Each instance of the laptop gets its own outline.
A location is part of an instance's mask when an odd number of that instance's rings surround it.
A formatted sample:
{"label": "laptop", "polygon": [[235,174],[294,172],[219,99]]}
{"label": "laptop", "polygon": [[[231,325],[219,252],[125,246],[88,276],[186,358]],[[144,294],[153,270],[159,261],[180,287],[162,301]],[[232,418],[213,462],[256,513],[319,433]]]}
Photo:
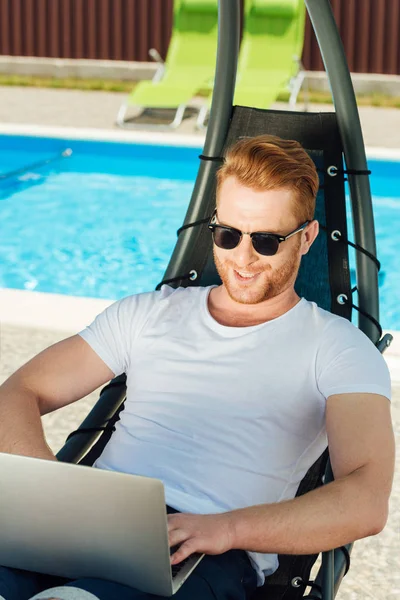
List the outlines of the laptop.
{"label": "laptop", "polygon": [[185,561],[171,568],[166,509],[163,483],[158,479],[29,457],[0,453],[0,565],[71,578],[94,577],[113,581],[157,595],[171,596],[180,588],[204,555],[195,553]]}

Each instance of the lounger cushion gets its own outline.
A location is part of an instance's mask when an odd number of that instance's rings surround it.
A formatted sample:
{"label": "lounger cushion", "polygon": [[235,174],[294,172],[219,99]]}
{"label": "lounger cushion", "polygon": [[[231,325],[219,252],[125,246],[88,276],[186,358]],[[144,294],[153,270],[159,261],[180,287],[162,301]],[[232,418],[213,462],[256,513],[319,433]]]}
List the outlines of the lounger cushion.
{"label": "lounger cushion", "polygon": [[210,13],[216,13],[217,7],[215,0],[181,0],[181,7],[186,13],[190,12],[194,12],[198,13],[200,12],[205,13],[203,12]]}
{"label": "lounger cushion", "polygon": [[299,9],[299,0],[252,0],[252,12],[261,16],[277,17],[282,18],[292,18],[298,15]]}

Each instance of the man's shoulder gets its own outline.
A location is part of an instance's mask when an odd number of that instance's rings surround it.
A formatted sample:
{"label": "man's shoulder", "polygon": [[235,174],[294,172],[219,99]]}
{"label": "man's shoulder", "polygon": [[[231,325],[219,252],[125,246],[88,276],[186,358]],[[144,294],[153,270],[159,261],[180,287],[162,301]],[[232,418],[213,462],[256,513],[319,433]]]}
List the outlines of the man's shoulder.
{"label": "man's shoulder", "polygon": [[303,314],[305,321],[314,331],[320,333],[320,343],[325,346],[333,343],[346,346],[351,343],[363,346],[374,346],[368,337],[355,325],[347,319],[338,315],[332,313],[318,306],[315,302],[311,302],[303,299]]}
{"label": "man's shoulder", "polygon": [[366,334],[348,319],[332,313],[319,307],[314,302],[307,302],[310,319],[309,324],[313,323],[315,333],[319,332],[317,346],[318,355],[321,357],[325,355],[331,357],[336,354],[355,352],[361,357],[368,357],[381,363],[383,359],[379,351]]}
{"label": "man's shoulder", "polygon": [[172,299],[179,301],[200,295],[205,288],[206,287],[195,286],[197,287],[186,287],[188,288],[180,287],[174,288],[167,284],[163,284],[159,290],[135,293],[124,297],[119,302],[124,302],[128,304],[136,303],[141,304],[148,304],[161,302],[165,300]]}
{"label": "man's shoulder", "polygon": [[174,288],[166,284],[164,284],[158,292],[154,292],[159,295],[155,297],[160,301],[166,300],[170,300],[177,303],[190,301],[195,300],[203,296],[203,295],[214,286],[198,286],[180,287]]}
{"label": "man's shoulder", "polygon": [[201,301],[202,295],[206,288],[198,286],[194,287],[180,287],[174,288],[164,283],[160,290],[139,293],[128,296],[119,301],[122,305],[122,310],[128,313],[158,314],[165,311],[182,309],[186,306],[188,307]]}
{"label": "man's shoulder", "polygon": [[304,298],[302,298],[303,302],[303,306],[304,310],[308,312],[308,316],[318,322],[325,326],[332,325],[337,325],[346,328],[351,327],[349,328],[357,329],[348,319],[344,318],[318,306],[315,302],[307,300]]}
{"label": "man's shoulder", "polygon": [[324,329],[329,326],[339,324],[343,324],[344,328],[351,324],[348,320],[332,313],[327,310],[322,308],[312,301],[302,298],[301,306],[303,313],[302,317],[308,321],[311,326],[312,322],[316,327]]}

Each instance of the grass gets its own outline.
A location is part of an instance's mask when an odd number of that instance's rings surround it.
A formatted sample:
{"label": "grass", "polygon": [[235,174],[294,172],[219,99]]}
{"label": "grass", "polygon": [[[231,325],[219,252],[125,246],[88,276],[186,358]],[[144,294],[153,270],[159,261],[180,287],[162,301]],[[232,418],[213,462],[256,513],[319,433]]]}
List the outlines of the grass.
{"label": "grass", "polygon": [[0,86],[38,87],[43,88],[71,89],[84,90],[101,91],[130,92],[136,84],[134,82],[115,80],[89,79],[65,78],[62,79],[16,75],[8,75],[0,74]]}
{"label": "grass", "polygon": [[[372,94],[360,94],[356,96],[358,106],[368,106],[400,108],[400,97],[388,96],[381,93],[374,93]],[[332,104],[332,98],[329,92],[310,91],[308,95],[310,103],[321,104]],[[289,98],[289,93],[279,94],[278,101],[282,101],[287,102]],[[298,99],[299,104],[300,103],[304,102],[304,92],[300,92]]]}
{"label": "grass", "polygon": [[[8,75],[0,74],[0,86],[13,86],[67,89],[99,91],[109,91],[125,93],[129,93],[137,84],[137,82],[133,82],[118,80],[88,79],[66,78],[62,79],[16,75]],[[357,95],[357,102],[359,106],[368,106],[400,108],[400,97],[387,96],[380,93],[364,95]],[[331,94],[328,92],[320,92],[312,91],[308,94],[310,103],[323,104],[332,104]],[[278,96],[278,101],[287,102],[289,97],[289,93],[283,93]],[[304,93],[300,92],[298,100],[299,104],[304,101]],[[205,90],[199,92],[199,96],[207,96],[209,92]]]}

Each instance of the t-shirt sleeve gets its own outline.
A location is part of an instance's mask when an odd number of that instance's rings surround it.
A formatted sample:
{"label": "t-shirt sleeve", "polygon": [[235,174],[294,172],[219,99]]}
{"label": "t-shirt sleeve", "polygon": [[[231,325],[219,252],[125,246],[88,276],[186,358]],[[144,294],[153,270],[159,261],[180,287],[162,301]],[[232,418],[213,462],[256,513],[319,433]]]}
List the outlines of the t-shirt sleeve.
{"label": "t-shirt sleeve", "polygon": [[130,362],[132,344],[139,334],[160,292],[150,292],[125,297],[113,303],[97,316],[93,322],[83,330],[78,333],[92,348],[116,376],[127,372]]}
{"label": "t-shirt sleeve", "polygon": [[370,393],[379,394],[391,399],[391,384],[389,370],[383,357],[379,351],[364,333],[345,319],[338,318],[328,323],[324,330],[316,361],[316,377],[318,387],[325,399],[334,394],[351,393]]}

